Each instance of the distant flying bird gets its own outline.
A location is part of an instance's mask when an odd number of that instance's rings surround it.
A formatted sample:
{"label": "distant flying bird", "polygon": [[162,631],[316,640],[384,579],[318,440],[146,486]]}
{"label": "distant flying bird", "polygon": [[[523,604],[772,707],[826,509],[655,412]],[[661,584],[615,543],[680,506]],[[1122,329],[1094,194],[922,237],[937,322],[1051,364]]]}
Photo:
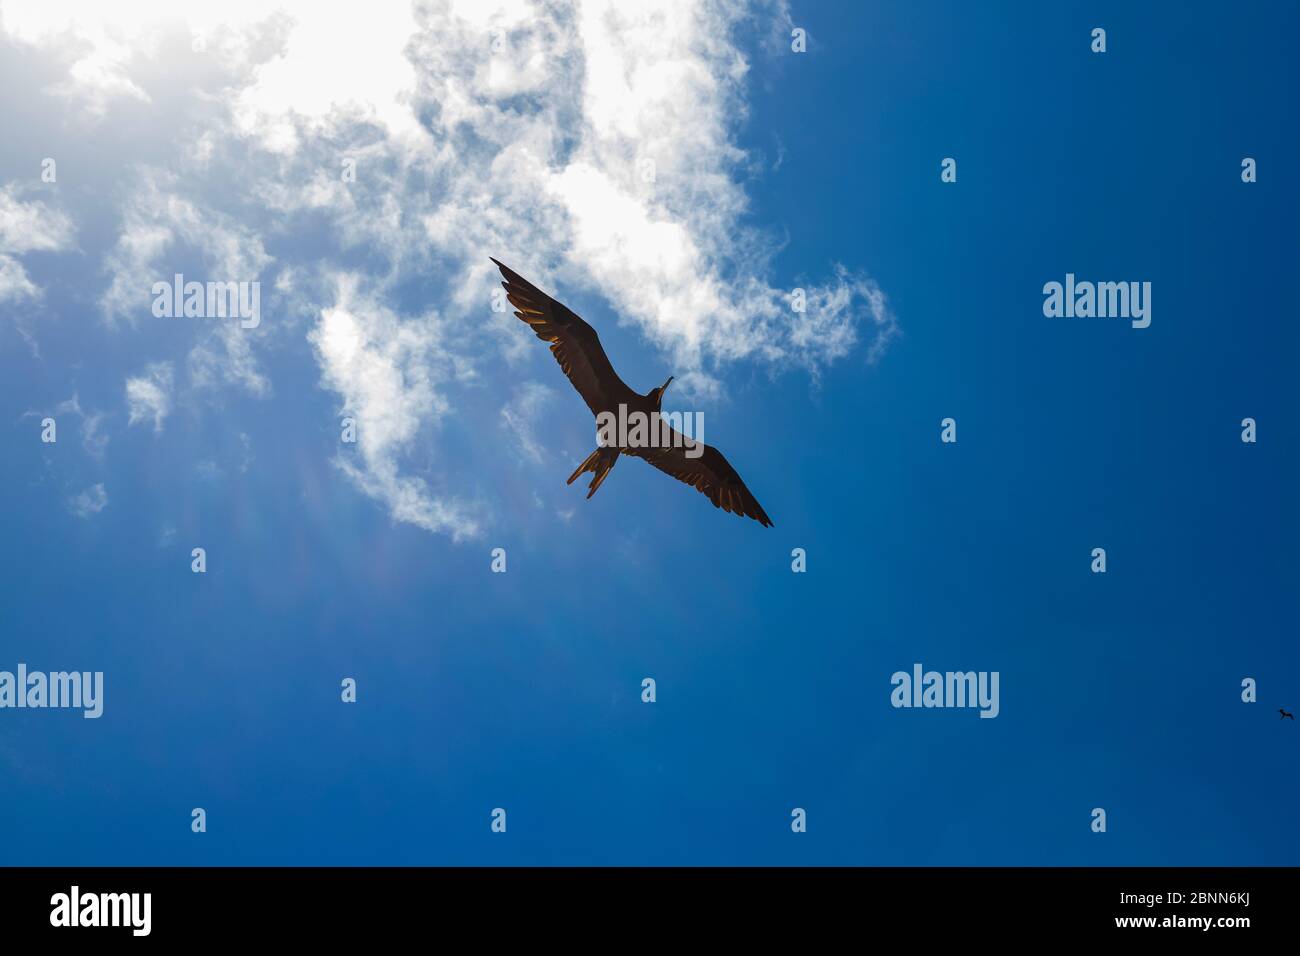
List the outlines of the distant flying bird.
{"label": "distant flying bird", "polygon": [[585,473],[592,473],[587,499],[597,491],[622,453],[637,457],[706,495],[717,508],[754,519],[768,527],[773,523],[722,452],[680,434],[659,417],[663,395],[674,378],[642,395],[629,388],[615,372],[593,328],[573,312],[492,257],[503,277],[503,285],[517,317],[528,324],[539,338],[551,343],[551,350],[565,375],[599,421],[604,413],[618,419],[635,412],[658,424],[659,438],[654,444],[600,446],[568,477],[569,484]]}
{"label": "distant flying bird", "polygon": [[1295,720],[1294,714],[1286,711],[1279,707],[1279,712],[1282,716],[1278,719],[1290,719]]}

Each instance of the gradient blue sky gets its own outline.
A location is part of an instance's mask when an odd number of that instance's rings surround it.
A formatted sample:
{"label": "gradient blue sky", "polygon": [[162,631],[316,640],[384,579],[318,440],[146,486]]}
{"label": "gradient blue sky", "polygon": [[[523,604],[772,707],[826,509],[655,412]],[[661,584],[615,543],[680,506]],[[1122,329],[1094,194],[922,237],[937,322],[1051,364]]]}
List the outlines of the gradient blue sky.
{"label": "gradient blue sky", "polygon": [[[731,517],[637,461],[623,461],[591,502],[563,480],[592,445],[586,409],[521,324],[476,339],[465,329],[501,320],[479,305],[447,305],[461,287],[490,288],[470,249],[422,261],[323,213],[272,209],[235,163],[272,169],[295,195],[294,158],[268,156],[218,123],[222,75],[145,58],[129,65],[149,101],[120,96],[103,107],[58,89],[68,65],[48,47],[0,32],[0,187],[71,219],[76,239],[60,250],[13,253],[41,295],[0,302],[0,592],[0,668],[103,670],[105,715],[0,710],[0,864],[1297,864],[1300,728],[1275,712],[1298,707],[1295,307],[1297,12],[1291,4],[893,3],[796,4],[788,16],[811,37],[806,55],[769,42],[784,29],[780,7],[763,5],[724,37],[750,64],[736,91],[749,112],[717,127],[744,154],[715,167],[749,206],[734,217],[690,222],[703,243],[720,227],[754,230],[715,274],[755,277],[768,290],[875,280],[901,330],[874,363],[867,356],[881,326],[862,300],[826,320],[857,338],[847,355],[722,357],[727,330],[690,355],[651,317],[620,323],[636,294],[552,237],[494,222],[496,255],[533,277],[595,324],[619,371],[643,390],[673,373],[699,373],[677,407],[703,410],[708,430],[776,521],[773,530]],[[357,306],[439,326],[477,373],[467,382],[429,356],[447,410],[400,445],[399,465],[438,498],[467,502],[477,528],[459,537],[401,520],[336,465],[342,399],[311,336],[343,270],[374,278]],[[263,326],[252,350],[264,390],[201,380],[192,351],[210,344],[192,324],[150,317],[147,282],[127,318],[103,306],[141,171],[203,207],[203,234],[255,232],[265,244]],[[918,661],[931,669],[1000,671],[1001,714],[891,708],[889,675]],[[1153,282],[1153,324],[1043,317],[1041,287],[1064,276]],[[175,369],[166,421],[130,421],[124,382],[158,361]],[[148,264],[158,276],[204,272],[214,257],[183,239]],[[108,445],[82,442],[85,416],[59,414],[60,442],[40,444],[38,420],[74,395]],[[177,160],[209,123],[221,136],[207,165]],[[381,131],[341,123],[319,135],[329,152]],[[278,299],[269,290],[283,264],[318,274]],[[107,506],[81,518],[68,501],[101,483]],[[502,423],[505,406],[527,416],[535,455]],[[58,186],[38,181],[43,156],[59,157]],[[509,572],[489,573],[491,548],[507,548]],[[339,702],[342,677],[359,681],[359,703]],[[939,421],[957,419],[959,443],[940,444]],[[1093,26],[1108,29],[1108,53],[1088,51]],[[1107,548],[1108,574],[1089,573],[1092,548]],[[508,809],[508,833],[489,832],[491,808]],[[1259,182],[1240,182],[1241,157],[1258,159]],[[1258,680],[1259,704],[1240,702],[1241,678]],[[190,833],[190,808],[207,809],[208,833]],[[944,156],[958,159],[958,183],[939,183]],[[790,832],[791,807],[808,810],[808,833]],[[1258,444],[1239,441],[1244,416],[1259,421]],[[189,573],[194,546],[207,549],[209,572]],[[1090,832],[1091,808],[1107,809],[1108,833]],[[790,573],[793,547],[807,549],[808,573]],[[657,703],[639,701],[644,676],[658,681]],[[436,198],[444,179],[405,183]]]}

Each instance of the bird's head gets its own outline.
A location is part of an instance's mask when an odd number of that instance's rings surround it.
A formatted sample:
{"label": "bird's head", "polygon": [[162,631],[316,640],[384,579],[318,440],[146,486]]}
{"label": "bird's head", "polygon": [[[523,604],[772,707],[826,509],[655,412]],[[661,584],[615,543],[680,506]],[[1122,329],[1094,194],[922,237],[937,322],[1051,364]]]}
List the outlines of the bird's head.
{"label": "bird's head", "polygon": [[652,390],[648,396],[656,411],[660,410],[663,396],[669,386],[675,377],[671,375],[664,384]]}

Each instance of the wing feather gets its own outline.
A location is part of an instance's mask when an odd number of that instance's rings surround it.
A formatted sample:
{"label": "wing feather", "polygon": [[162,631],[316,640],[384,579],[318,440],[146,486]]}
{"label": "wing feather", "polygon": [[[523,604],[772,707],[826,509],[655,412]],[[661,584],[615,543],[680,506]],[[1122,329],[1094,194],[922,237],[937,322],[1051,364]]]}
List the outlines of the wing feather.
{"label": "wing feather", "polygon": [[627,402],[633,393],[617,374],[603,349],[596,331],[578,315],[497,260],[492,258],[502,274],[508,301],[516,308],[515,315],[531,327],[537,337],[551,344],[550,348],[561,369],[594,415]]}
{"label": "wing feather", "polygon": [[[662,435],[658,446],[623,448],[623,453],[641,458],[656,468],[701,492],[717,507],[730,513],[754,519],[764,526],[773,526],[772,521],[736,471],[718,449],[687,438],[665,423],[662,427]],[[702,449],[698,457],[688,457],[687,450],[693,452]]]}

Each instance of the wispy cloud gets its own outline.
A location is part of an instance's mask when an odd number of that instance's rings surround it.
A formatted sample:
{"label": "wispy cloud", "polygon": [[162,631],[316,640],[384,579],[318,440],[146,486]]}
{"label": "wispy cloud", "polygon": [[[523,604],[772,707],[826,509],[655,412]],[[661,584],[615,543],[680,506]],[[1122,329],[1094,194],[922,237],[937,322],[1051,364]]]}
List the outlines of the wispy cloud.
{"label": "wispy cloud", "polygon": [[10,256],[0,252],[0,304],[14,303],[39,297],[40,289],[32,282],[22,264]]}
{"label": "wispy cloud", "polygon": [[441,378],[450,377],[450,368],[440,360],[436,323],[431,316],[405,320],[359,291],[359,279],[351,274],[337,277],[335,304],[322,312],[318,324],[309,335],[321,364],[323,384],[343,397],[343,410],[355,417],[359,458],[341,451],[334,461],[363,492],[387,504],[395,519],[459,538],[475,536],[481,528],[469,508],[459,501],[433,494],[424,479],[401,472],[402,458],[423,429],[434,427],[449,408],[437,387]]}
{"label": "wispy cloud", "polygon": [[40,200],[20,200],[18,186],[11,183],[0,188],[0,304],[13,303],[40,298],[41,290],[31,279],[23,266],[16,257],[35,251],[53,252],[70,248],[75,232],[71,219],[65,214]]}
{"label": "wispy cloud", "polygon": [[74,234],[72,222],[67,215],[38,200],[23,201],[19,199],[17,186],[12,183],[0,189],[0,249],[20,255],[32,251],[55,251],[67,248],[71,244]]}
{"label": "wispy cloud", "polygon": [[68,505],[71,512],[78,517],[87,518],[102,511],[108,505],[108,496],[103,483],[97,483],[69,499]]}
{"label": "wispy cloud", "polygon": [[[179,252],[183,247],[195,250],[204,258],[211,281],[232,281],[253,282],[272,261],[257,233],[237,217],[179,194],[177,176],[162,169],[144,168],[137,171],[130,196],[122,209],[122,230],[104,265],[111,282],[100,298],[102,312],[109,323],[125,320],[133,325],[151,314],[152,288],[155,281],[171,281],[173,273],[166,263],[167,254]],[[260,370],[251,346],[259,332],[231,321],[200,321],[193,325],[196,340],[186,360],[192,386],[203,388],[232,383],[260,396],[270,393],[270,383]]]}
{"label": "wispy cloud", "polygon": [[124,384],[129,415],[128,425],[152,421],[155,432],[162,431],[163,423],[171,408],[173,380],[173,371],[169,362],[150,364],[141,375],[128,378]]}
{"label": "wispy cloud", "polygon": [[111,101],[123,97],[148,102],[149,96],[130,77],[131,62],[138,57],[142,41],[146,39],[142,14],[149,5],[141,4],[141,10],[125,11],[122,20],[115,24],[110,13],[91,0],[58,0],[48,3],[37,0],[6,0],[0,22],[11,38],[54,51],[65,70],[65,78],[51,87],[51,92],[80,106],[88,116],[102,116]]}
{"label": "wispy cloud", "polygon": [[[83,410],[78,394],[74,393],[72,397],[58,404],[52,411],[57,425],[61,417],[71,414],[76,415],[80,420],[80,430],[83,447],[89,456],[98,461],[103,459],[111,437],[101,429],[107,415],[103,412]],[[22,417],[43,417],[45,413],[29,409]]]}
{"label": "wispy cloud", "polygon": [[545,449],[537,435],[542,410],[554,396],[553,390],[535,381],[528,381],[517,389],[510,403],[502,407],[500,414],[502,425],[512,437],[522,458],[533,463],[542,463],[546,457]]}

